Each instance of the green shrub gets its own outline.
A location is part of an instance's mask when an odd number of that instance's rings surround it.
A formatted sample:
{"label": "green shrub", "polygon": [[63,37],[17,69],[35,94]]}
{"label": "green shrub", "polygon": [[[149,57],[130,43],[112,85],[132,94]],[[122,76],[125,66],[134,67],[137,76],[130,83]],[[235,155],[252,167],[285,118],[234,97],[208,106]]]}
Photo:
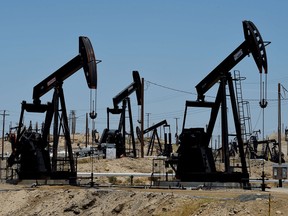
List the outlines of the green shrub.
{"label": "green shrub", "polygon": [[109,183],[114,184],[116,184],[117,181],[117,177],[113,176],[109,176],[108,179]]}

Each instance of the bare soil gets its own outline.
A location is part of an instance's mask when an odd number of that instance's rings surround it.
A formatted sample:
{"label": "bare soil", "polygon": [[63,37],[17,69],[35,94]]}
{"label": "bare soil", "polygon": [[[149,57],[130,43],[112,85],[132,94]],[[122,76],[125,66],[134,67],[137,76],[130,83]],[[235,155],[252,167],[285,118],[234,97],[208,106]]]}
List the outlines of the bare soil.
{"label": "bare soil", "polygon": [[[234,189],[204,189],[206,188],[181,190],[179,189],[153,189],[149,187],[150,179],[145,177],[134,179],[134,185],[149,185],[146,187],[127,187],[130,182],[129,177],[118,177],[113,179],[113,182],[119,186],[117,187],[112,186],[111,178],[105,177],[98,177],[94,179],[96,184],[95,187],[84,184],[85,180],[79,186],[59,185],[55,185],[51,186],[47,185],[22,184],[12,185],[13,184],[0,183],[0,200],[1,204],[0,215],[6,216],[11,215],[35,215],[40,216],[53,215],[104,215],[119,215],[127,216],[142,215],[177,216],[175,215],[189,216],[212,215],[216,216],[233,215],[245,216],[250,215],[287,215],[288,209],[287,203],[288,197],[288,189],[286,184],[283,188],[279,188],[277,183],[269,183],[266,191],[262,191],[258,188],[252,190]],[[86,157],[78,160],[78,172],[85,172],[134,173],[138,172],[149,173],[152,171],[153,158],[137,158],[137,159],[125,157],[112,160],[97,158]],[[255,160],[251,160],[249,165],[251,178],[260,179],[263,169],[267,178],[272,179],[272,163],[268,161]],[[100,188],[97,184],[102,185]]]}
{"label": "bare soil", "polygon": [[134,215],[168,215],[166,216],[181,215],[185,216],[192,215],[212,215],[216,216],[233,215],[287,215],[287,203],[288,193],[287,189],[272,189],[265,192],[249,190],[234,189],[226,190],[174,190],[115,188],[97,188],[62,186],[38,186],[33,188],[21,185],[10,185],[0,184],[0,203],[1,201],[0,215],[17,215],[21,216],[34,215],[40,216],[53,215],[125,215]]}

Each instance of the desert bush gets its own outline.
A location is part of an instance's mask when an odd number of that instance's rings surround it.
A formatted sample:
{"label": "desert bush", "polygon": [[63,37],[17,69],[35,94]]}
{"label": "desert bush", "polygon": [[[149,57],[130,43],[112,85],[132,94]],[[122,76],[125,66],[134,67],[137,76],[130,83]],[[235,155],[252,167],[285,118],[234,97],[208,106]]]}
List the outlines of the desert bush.
{"label": "desert bush", "polygon": [[117,182],[117,177],[113,176],[109,176],[108,178],[108,182],[112,184],[116,184]]}

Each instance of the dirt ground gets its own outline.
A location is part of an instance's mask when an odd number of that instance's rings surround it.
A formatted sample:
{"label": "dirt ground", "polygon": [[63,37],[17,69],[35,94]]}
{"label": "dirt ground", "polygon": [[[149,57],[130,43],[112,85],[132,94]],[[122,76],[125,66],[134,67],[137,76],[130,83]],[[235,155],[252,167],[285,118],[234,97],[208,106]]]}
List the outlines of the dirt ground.
{"label": "dirt ground", "polygon": [[287,204],[288,194],[288,190],[284,188],[280,189],[270,189],[264,192],[260,191],[236,189],[208,190],[171,190],[124,188],[98,188],[63,186],[44,186],[30,187],[23,185],[10,185],[0,184],[0,203],[1,201],[0,215],[38,216],[57,215],[121,215],[125,216],[144,215],[160,215],[175,216],[177,215],[188,216],[212,215],[216,216],[235,215],[287,215],[288,209]]}
{"label": "dirt ground", "polygon": [[[130,177],[112,177],[96,177],[94,180],[96,184],[92,187],[84,182],[90,182],[84,179],[80,181],[80,186],[58,185],[49,186],[49,185],[22,184],[12,185],[13,184],[0,183],[0,215],[6,216],[11,215],[27,216],[66,215],[68,216],[73,215],[120,215],[126,216],[142,215],[177,216],[175,215],[189,216],[212,215],[216,216],[233,215],[288,215],[288,208],[287,204],[288,196],[288,185],[284,184],[282,188],[277,187],[277,183],[269,183],[266,191],[261,191],[260,187],[251,190],[235,189],[215,189],[202,188],[196,189],[192,188],[180,189],[157,189],[148,187],[151,179],[144,177],[132,179],[134,187],[127,187],[131,184]],[[127,157],[111,160],[87,157],[78,159],[78,172],[83,172],[136,173],[140,172],[149,174],[152,170],[153,158],[138,158],[136,159]],[[251,160],[249,164],[251,178],[259,179],[264,169],[267,178],[272,179],[272,163],[268,161],[255,160]],[[147,187],[136,187],[140,185],[147,185]],[[254,186],[260,186],[260,182],[258,184]],[[116,184],[119,186],[112,186]]]}

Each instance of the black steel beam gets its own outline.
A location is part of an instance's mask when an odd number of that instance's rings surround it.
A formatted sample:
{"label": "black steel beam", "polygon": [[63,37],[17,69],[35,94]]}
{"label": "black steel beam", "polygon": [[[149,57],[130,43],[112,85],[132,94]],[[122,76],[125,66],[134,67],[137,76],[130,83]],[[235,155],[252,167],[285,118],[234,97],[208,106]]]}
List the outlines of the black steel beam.
{"label": "black steel beam", "polygon": [[132,73],[133,77],[133,81],[129,86],[124,89],[113,98],[113,102],[114,108],[118,108],[119,103],[120,103],[131,94],[136,91],[137,101],[138,101],[138,105],[140,105],[142,104],[141,97],[142,86],[140,78],[138,71],[133,71]]}
{"label": "black steel beam", "polygon": [[143,131],[143,134],[145,134],[163,125],[167,125],[167,121],[166,120],[162,120],[162,121],[156,124],[155,124],[152,126],[148,128]]}
{"label": "black steel beam", "polygon": [[246,56],[250,53],[252,53],[255,62],[257,66],[260,73],[264,70],[265,74],[268,72],[267,63],[267,58],[266,53],[265,46],[260,33],[254,24],[250,21],[243,21],[243,26],[245,41],[240,45],[229,55],[214,69],[201,81],[196,85],[196,89],[198,94],[198,100],[204,100],[204,94],[217,82],[221,79],[221,76],[226,76],[227,73],[235,66]]}
{"label": "black steel beam", "polygon": [[79,54],[46,78],[35,86],[33,89],[33,103],[40,104],[40,97],[45,94],[57,85],[57,82],[62,82],[73,74],[81,68],[83,67],[87,83],[89,88],[93,89],[97,89],[97,62],[94,53],[93,48],[90,41],[87,37],[79,37]]}

